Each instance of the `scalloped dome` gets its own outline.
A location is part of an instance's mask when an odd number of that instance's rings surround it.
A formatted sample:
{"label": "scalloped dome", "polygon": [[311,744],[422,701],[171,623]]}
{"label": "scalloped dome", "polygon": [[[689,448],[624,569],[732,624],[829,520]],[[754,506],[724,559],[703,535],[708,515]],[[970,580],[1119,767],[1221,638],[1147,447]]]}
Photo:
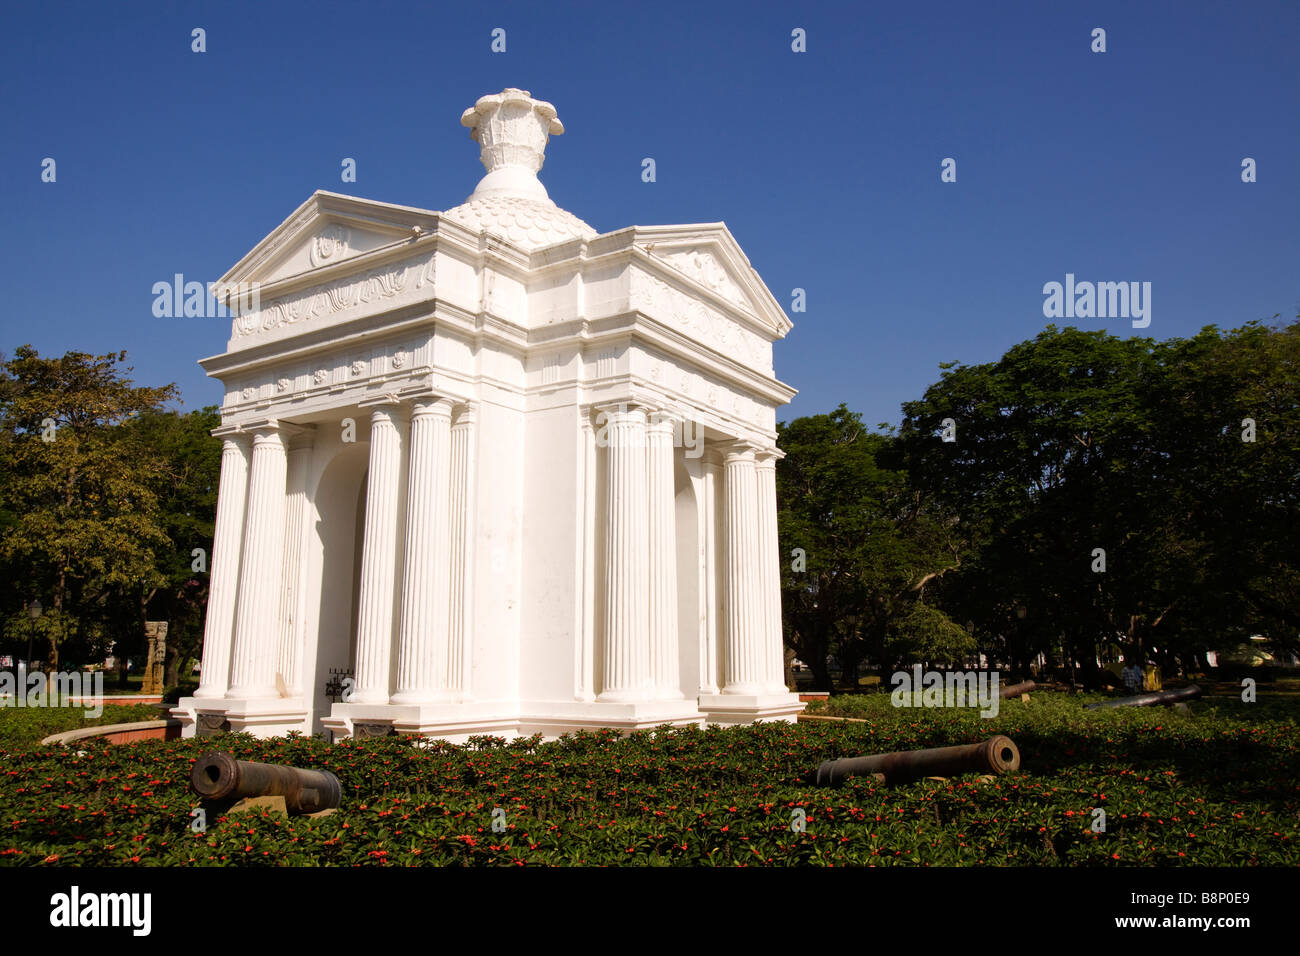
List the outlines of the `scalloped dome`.
{"label": "scalloped dome", "polygon": [[442,214],[476,231],[495,234],[511,242],[531,250],[575,238],[591,239],[599,234],[592,226],[548,200],[542,201],[515,196],[479,196]]}

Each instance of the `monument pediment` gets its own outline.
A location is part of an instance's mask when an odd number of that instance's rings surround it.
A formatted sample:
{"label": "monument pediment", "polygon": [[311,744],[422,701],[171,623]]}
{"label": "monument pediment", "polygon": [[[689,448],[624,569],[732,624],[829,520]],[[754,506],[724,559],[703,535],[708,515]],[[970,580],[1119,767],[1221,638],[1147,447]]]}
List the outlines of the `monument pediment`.
{"label": "monument pediment", "polygon": [[792,326],[783,309],[750,264],[737,242],[723,222],[683,227],[637,228],[637,245],[652,257],[735,308],[769,332],[772,338],[783,338]]}
{"label": "monument pediment", "polygon": [[431,211],[361,199],[318,190],[247,254],[218,281],[219,287],[256,283],[262,286],[271,286],[301,277],[306,285],[312,282],[312,273],[414,238],[416,226],[425,232],[435,228],[437,214]]}

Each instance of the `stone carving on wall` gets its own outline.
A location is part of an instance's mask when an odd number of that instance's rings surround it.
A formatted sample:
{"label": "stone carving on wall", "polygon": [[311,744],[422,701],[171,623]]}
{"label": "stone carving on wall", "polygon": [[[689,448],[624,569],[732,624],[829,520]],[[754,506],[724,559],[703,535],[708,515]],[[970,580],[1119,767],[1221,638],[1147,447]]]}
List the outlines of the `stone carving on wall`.
{"label": "stone carving on wall", "polygon": [[267,370],[260,377],[244,383],[227,394],[225,408],[274,396],[278,399],[293,400],[307,390],[354,384],[385,373],[409,372],[429,361],[430,347],[426,340],[407,340],[360,354],[341,354],[331,359],[315,360],[323,363]]}
{"label": "stone carving on wall", "polygon": [[770,348],[759,336],[720,314],[706,304],[679,292],[657,277],[636,271],[633,275],[633,298],[636,306],[653,317],[676,327],[701,343],[723,354],[737,359],[753,368],[767,372],[771,371]]}
{"label": "stone carving on wall", "polygon": [[320,317],[357,306],[395,297],[411,288],[421,289],[435,280],[435,260],[431,254],[427,259],[409,260],[394,265],[373,269],[341,282],[318,285],[271,301],[258,311],[236,317],[235,328],[238,335],[245,336]]}
{"label": "stone carving on wall", "polygon": [[349,230],[339,225],[330,225],[315,237],[310,247],[309,258],[314,268],[344,258],[351,251],[349,246],[350,238]]}
{"label": "stone carving on wall", "polygon": [[662,251],[651,249],[651,253],[674,268],[736,305],[748,311],[752,311],[742,291],[735,283],[717,258],[709,252],[697,249]]}

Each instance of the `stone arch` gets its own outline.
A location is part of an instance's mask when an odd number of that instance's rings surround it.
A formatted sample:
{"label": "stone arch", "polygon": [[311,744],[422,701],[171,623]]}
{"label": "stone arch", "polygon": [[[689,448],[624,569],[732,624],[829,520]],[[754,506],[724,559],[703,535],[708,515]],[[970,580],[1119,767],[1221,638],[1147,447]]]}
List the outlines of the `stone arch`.
{"label": "stone arch", "polygon": [[303,690],[313,702],[313,732],[321,730],[321,719],[329,715],[332,702],[325,692],[331,669],[350,669],[354,666],[357,604],[365,510],[368,444],[346,444],[324,468],[315,490],[313,530],[321,556],[320,577],[317,583],[317,631],[314,652],[309,659],[311,685]]}

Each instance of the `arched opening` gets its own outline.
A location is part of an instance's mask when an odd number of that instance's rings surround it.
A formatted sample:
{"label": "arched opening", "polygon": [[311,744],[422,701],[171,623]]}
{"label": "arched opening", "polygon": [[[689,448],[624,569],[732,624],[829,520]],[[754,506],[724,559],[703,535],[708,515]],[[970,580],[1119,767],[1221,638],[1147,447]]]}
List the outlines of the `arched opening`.
{"label": "arched opening", "polygon": [[326,467],[317,486],[315,498],[316,531],[322,551],[317,634],[314,658],[304,670],[313,677],[308,694],[313,698],[312,719],[313,732],[322,731],[321,719],[329,714],[332,704],[327,688],[335,672],[350,670],[355,660],[355,641],[365,506],[368,444],[347,445]]}

